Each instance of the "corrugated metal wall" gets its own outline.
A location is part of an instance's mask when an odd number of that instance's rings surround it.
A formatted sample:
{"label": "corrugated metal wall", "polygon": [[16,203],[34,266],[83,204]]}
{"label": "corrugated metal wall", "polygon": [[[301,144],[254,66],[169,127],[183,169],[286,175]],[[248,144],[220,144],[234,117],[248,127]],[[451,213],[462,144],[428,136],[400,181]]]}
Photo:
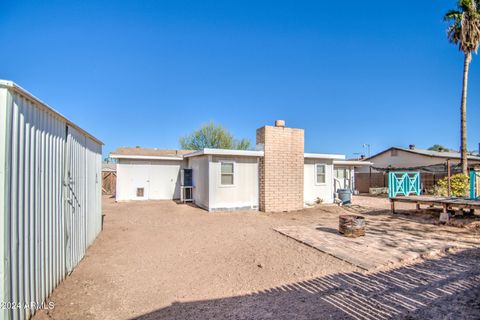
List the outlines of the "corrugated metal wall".
{"label": "corrugated metal wall", "polygon": [[0,115],[4,116],[0,128],[0,158],[3,198],[0,203],[4,209],[1,215],[4,244],[1,252],[3,260],[1,277],[3,281],[3,286],[0,292],[4,305],[2,319],[27,319],[35,312],[32,307],[39,306],[82,258],[88,245],[92,243],[101,228],[101,188],[100,184],[101,166],[101,144],[88,138],[82,133],[67,124],[62,117],[47,109],[29,96],[11,88],[0,86]]}
{"label": "corrugated metal wall", "polygon": [[101,206],[102,182],[102,146],[99,144],[87,138],[86,141],[86,160],[87,165],[86,169],[87,193],[86,201],[87,203],[87,233],[86,237],[87,241],[87,247],[92,244],[102,227]]}
{"label": "corrugated metal wall", "polygon": [[81,260],[85,253],[86,248],[92,243],[101,228],[100,202],[97,198],[101,195],[101,147],[97,144],[88,139],[74,128],[68,127],[66,162],[67,166],[66,175],[66,192],[67,246],[67,270],[71,271],[73,267]]}

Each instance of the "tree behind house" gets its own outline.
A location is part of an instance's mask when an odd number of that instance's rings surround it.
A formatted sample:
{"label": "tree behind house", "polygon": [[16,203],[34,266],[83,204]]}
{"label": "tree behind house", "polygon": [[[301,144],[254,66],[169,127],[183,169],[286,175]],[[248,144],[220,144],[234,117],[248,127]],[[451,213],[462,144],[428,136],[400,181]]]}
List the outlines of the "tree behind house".
{"label": "tree behind house", "polygon": [[434,144],[434,145],[428,148],[428,150],[442,152],[446,152],[450,151],[450,150],[442,145],[438,144]]}
{"label": "tree behind house", "polygon": [[249,150],[251,145],[249,140],[243,139],[238,140],[224,127],[211,122],[203,125],[197,130],[186,136],[180,138],[179,141],[181,148],[187,150],[199,150],[205,148],[226,149]]}
{"label": "tree behind house", "polygon": [[464,61],[463,82],[460,113],[461,113],[461,153],[462,173],[466,175],[468,170],[467,157],[467,138],[466,115],[467,92],[469,67],[472,57],[472,53],[477,51],[480,40],[480,14],[479,7],[480,0],[458,0],[457,10],[451,10],[446,13],[443,19],[451,24],[447,30],[448,39],[453,43],[458,45],[460,51],[464,52]]}

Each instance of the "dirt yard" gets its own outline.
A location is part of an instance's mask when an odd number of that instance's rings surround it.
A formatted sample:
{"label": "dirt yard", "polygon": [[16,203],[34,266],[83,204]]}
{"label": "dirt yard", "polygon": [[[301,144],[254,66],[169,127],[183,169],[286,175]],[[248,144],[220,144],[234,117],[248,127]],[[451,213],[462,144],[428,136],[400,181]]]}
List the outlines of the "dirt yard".
{"label": "dirt yard", "polygon": [[[418,261],[413,265],[405,265],[375,273],[367,273],[347,263],[302,244],[273,231],[274,226],[315,223],[323,219],[338,219],[338,214],[354,211],[372,219],[380,217],[409,220],[409,228],[426,228],[431,232],[448,235],[456,239],[475,239],[479,236],[469,229],[434,225],[423,215],[401,215],[393,217],[385,210],[388,206],[387,199],[356,197],[354,206],[348,208],[326,205],[291,213],[268,214],[255,212],[210,213],[197,208],[168,201],[116,203],[111,199],[104,198],[105,227],[75,271],[54,292],[50,299],[56,305],[53,310],[39,312],[33,319],[103,319],[272,319],[335,319],[452,318],[458,316],[469,319],[480,318],[480,252],[478,248],[450,252],[435,259]],[[455,305],[448,303],[454,299]]]}

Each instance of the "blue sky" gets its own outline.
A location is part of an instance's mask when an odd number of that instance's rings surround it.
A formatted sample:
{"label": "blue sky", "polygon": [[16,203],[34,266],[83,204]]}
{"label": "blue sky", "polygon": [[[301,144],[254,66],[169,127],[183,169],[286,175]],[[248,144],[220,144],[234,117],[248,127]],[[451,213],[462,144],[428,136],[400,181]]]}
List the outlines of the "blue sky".
{"label": "blue sky", "polygon": [[[254,143],[255,129],[278,119],[286,119],[287,126],[304,128],[306,152],[361,153],[363,144],[370,143],[373,153],[393,145],[406,146],[411,143],[424,148],[436,143],[459,149],[459,115],[463,56],[446,38],[442,15],[455,5],[455,1],[292,1],[131,1],[5,1],[0,12],[0,36],[2,40],[0,78],[15,81],[103,141],[105,154],[119,146],[177,148],[179,137],[212,120],[230,129],[235,136],[248,138]],[[480,57],[474,56],[470,71],[468,106],[468,140],[470,149],[476,149],[480,140]]]}

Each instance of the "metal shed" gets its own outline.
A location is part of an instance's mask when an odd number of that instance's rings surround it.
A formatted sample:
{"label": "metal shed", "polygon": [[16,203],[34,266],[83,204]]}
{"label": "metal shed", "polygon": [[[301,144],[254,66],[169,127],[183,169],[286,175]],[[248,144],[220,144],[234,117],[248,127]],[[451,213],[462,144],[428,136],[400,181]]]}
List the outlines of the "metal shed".
{"label": "metal shed", "polygon": [[101,166],[102,142],[79,127],[13,82],[0,80],[0,229],[2,241],[0,247],[0,277],[1,281],[0,296],[3,306],[0,310],[0,319],[27,319],[33,315],[54,289],[73,269],[83,257],[87,248],[94,240],[101,229]]}

